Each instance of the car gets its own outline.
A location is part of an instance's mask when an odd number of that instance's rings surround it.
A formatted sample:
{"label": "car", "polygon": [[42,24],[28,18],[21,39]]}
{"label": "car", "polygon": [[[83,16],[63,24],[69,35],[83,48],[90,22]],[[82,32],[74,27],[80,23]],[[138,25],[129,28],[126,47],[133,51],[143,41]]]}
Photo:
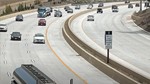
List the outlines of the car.
{"label": "car", "polygon": [[90,3],[87,7],[87,9],[92,9],[93,7]]}
{"label": "car", "polygon": [[54,11],[59,11],[59,9],[60,8],[56,7],[55,6]]}
{"label": "car", "polygon": [[48,7],[50,8],[50,12],[53,12],[53,8],[52,7]]}
{"label": "car", "polygon": [[46,8],[46,16],[50,16],[51,15],[51,11],[50,7],[46,7],[45,10]]}
{"label": "car", "polygon": [[144,7],[149,7],[149,2],[147,1],[145,1],[145,3]]}
{"label": "car", "polygon": [[118,6],[116,5],[112,5],[112,12],[118,12]]}
{"label": "car", "polygon": [[100,13],[98,12],[102,13],[103,13],[103,12],[102,8],[97,8],[97,13]]}
{"label": "car", "polygon": [[76,5],[75,8],[76,9],[80,9],[80,5]]}
{"label": "car", "polygon": [[45,38],[43,34],[41,33],[36,33],[33,38],[33,43],[41,43],[45,44]]}
{"label": "car", "polygon": [[137,3],[136,2],[135,7],[139,7],[139,3]]}
{"label": "car", "polygon": [[105,5],[103,3],[99,3],[98,7],[103,7]]}
{"label": "car", "polygon": [[70,8],[68,5],[65,9],[65,11],[68,11]]}
{"label": "car", "polygon": [[44,19],[39,19],[38,24],[38,25],[45,26],[46,26],[46,20]]}
{"label": "car", "polygon": [[130,1],[126,0],[125,3],[130,3]]}
{"label": "car", "polygon": [[128,4],[128,8],[133,8],[133,5],[132,4]]}
{"label": "car", "polygon": [[67,13],[73,13],[73,9],[71,8],[70,7],[67,11]]}
{"label": "car", "polygon": [[66,12],[66,8],[69,8],[69,6],[65,6],[64,9]]}
{"label": "car", "polygon": [[17,15],[16,17],[16,21],[23,21],[23,16],[21,15]]}
{"label": "car", "polygon": [[87,21],[94,21],[94,16],[92,15],[88,15],[87,17]]}
{"label": "car", "polygon": [[8,28],[6,23],[0,23],[0,31],[3,31],[7,32],[7,28]]}
{"label": "car", "polygon": [[54,16],[55,17],[62,17],[62,12],[60,11],[55,11]]}
{"label": "car", "polygon": [[11,36],[11,40],[21,40],[21,33],[19,32],[12,32]]}

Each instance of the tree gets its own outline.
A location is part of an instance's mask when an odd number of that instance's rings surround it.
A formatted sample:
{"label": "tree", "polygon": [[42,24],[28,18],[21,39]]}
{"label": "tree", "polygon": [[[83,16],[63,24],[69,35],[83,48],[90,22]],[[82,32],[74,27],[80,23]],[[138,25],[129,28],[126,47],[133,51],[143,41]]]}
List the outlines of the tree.
{"label": "tree", "polygon": [[6,14],[8,14],[12,13],[12,10],[10,4],[8,7],[7,5],[5,10]]}

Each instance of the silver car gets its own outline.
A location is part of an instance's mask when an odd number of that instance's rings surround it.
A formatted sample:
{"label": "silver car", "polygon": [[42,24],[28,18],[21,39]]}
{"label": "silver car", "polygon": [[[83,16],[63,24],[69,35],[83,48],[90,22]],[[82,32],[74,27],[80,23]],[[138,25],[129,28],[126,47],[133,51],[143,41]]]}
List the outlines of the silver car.
{"label": "silver car", "polygon": [[39,33],[38,33],[34,35],[33,39],[33,43],[41,43],[45,44],[45,38],[43,34]]}
{"label": "silver car", "polygon": [[4,23],[0,23],[0,31],[4,31],[7,32],[7,24]]}
{"label": "silver car", "polygon": [[94,21],[94,16],[92,15],[88,15],[87,17],[87,21]]}
{"label": "silver car", "polygon": [[67,11],[67,13],[73,13],[73,9],[71,8],[70,7]]}

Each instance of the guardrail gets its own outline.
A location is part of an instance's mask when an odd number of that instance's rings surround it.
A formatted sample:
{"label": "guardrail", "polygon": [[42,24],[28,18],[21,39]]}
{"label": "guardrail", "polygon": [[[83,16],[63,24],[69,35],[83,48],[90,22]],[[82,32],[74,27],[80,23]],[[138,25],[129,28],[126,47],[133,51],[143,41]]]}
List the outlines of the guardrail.
{"label": "guardrail", "polygon": [[[103,72],[115,80],[122,84],[138,84],[142,83],[146,84],[150,84],[150,78],[146,77],[145,76],[130,69],[118,63],[113,60],[110,59],[110,63],[108,64],[106,64],[106,58],[107,60],[106,56],[105,56],[96,50],[92,48],[87,44],[85,43],[75,35],[71,29],[71,25],[70,27],[72,21],[79,16],[86,13],[96,10],[96,7],[95,9],[87,10],[74,15],[69,18],[64,22],[63,29],[62,28],[63,35],[66,40],[71,47],[80,55],[89,62]],[[118,6],[124,5],[126,4],[118,4]],[[104,8],[108,8],[111,6],[106,6],[108,7],[102,7]]]}

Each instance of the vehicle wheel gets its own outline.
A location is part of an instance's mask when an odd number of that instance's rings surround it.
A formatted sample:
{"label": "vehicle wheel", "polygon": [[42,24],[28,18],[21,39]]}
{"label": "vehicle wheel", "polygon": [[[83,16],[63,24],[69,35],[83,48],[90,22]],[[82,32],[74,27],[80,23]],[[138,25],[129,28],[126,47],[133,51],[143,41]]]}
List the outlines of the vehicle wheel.
{"label": "vehicle wheel", "polygon": [[56,17],[56,15],[53,16]]}
{"label": "vehicle wheel", "polygon": [[7,32],[7,30],[4,31]]}
{"label": "vehicle wheel", "polygon": [[59,16],[62,17],[62,16],[63,15]]}
{"label": "vehicle wheel", "polygon": [[21,41],[21,37],[19,40]]}

